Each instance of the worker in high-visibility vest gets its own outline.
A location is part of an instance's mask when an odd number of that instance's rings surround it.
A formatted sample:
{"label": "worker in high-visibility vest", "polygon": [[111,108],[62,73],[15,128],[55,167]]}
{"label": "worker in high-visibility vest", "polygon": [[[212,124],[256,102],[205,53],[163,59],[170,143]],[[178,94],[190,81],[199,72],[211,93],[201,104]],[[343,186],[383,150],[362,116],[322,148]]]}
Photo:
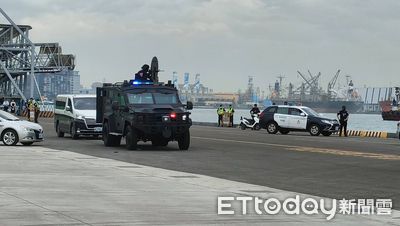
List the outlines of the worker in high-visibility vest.
{"label": "worker in high-visibility vest", "polygon": [[225,110],[221,104],[220,106],[217,110],[218,118],[218,127],[222,127],[223,125],[223,117],[225,113]]}
{"label": "worker in high-visibility vest", "polygon": [[26,103],[27,115],[28,121],[30,121],[34,120],[34,107],[33,102],[34,104],[34,99],[31,97]]}
{"label": "worker in high-visibility vest", "polygon": [[33,105],[34,107],[34,122],[37,123],[38,123],[38,119],[40,112],[40,107],[38,102],[36,101],[35,100]]}
{"label": "worker in high-visibility vest", "polygon": [[227,112],[229,117],[229,123],[228,127],[233,127],[233,120],[234,112],[235,112],[233,107],[231,106],[233,105],[229,105],[228,110],[227,108]]}

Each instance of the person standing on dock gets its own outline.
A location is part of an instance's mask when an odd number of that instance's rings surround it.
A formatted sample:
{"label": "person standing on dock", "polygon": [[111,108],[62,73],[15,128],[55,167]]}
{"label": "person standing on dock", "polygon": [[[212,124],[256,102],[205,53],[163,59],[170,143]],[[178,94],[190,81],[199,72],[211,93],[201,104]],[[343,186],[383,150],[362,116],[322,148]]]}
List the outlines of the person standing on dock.
{"label": "person standing on dock", "polygon": [[217,110],[218,120],[218,127],[223,127],[223,117],[225,113],[225,109],[223,108],[222,103]]}
{"label": "person standing on dock", "polygon": [[40,112],[40,107],[38,101],[39,100],[33,102],[35,103],[33,104],[34,108],[34,122],[37,123],[38,123],[38,119]]}
{"label": "person standing on dock", "polygon": [[4,100],[3,105],[3,107],[4,111],[8,112],[9,106],[10,105],[8,100]]}
{"label": "person standing on dock", "polygon": [[229,105],[229,107],[227,111],[229,118],[229,123],[228,127],[233,127],[233,122],[234,112],[235,112],[233,107],[231,106],[233,105]]}
{"label": "person standing on dock", "polygon": [[344,129],[344,136],[347,137],[347,124],[349,116],[349,114],[346,110],[346,107],[344,106],[342,106],[342,110],[337,113],[337,116],[339,120],[340,125],[339,136],[342,136],[342,132]]}
{"label": "person standing on dock", "polygon": [[15,114],[16,110],[16,103],[13,99],[10,104],[10,112],[13,114]]}
{"label": "person standing on dock", "polygon": [[31,115],[31,112],[33,112],[34,107],[33,105],[34,101],[33,97],[32,97],[26,102],[27,116],[28,121],[30,121],[34,120],[34,114],[32,113]]}

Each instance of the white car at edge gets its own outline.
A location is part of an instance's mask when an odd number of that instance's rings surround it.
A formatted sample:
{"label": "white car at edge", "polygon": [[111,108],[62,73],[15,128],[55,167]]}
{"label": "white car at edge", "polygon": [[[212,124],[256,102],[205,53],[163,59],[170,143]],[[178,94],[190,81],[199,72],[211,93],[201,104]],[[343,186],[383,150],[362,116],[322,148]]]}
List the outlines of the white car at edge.
{"label": "white car at edge", "polygon": [[7,112],[0,110],[0,138],[4,145],[9,146],[13,146],[20,143],[26,146],[32,145],[35,142],[39,142],[43,141],[43,128],[38,124],[23,120],[22,120]]}

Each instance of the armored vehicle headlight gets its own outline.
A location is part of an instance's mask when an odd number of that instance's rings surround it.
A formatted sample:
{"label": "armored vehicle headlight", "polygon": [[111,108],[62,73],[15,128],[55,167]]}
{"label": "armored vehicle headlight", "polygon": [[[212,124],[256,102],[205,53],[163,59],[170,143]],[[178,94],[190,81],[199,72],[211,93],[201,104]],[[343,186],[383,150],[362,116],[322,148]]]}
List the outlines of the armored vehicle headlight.
{"label": "armored vehicle headlight", "polygon": [[186,121],[187,119],[187,115],[183,115],[182,118],[183,121]]}

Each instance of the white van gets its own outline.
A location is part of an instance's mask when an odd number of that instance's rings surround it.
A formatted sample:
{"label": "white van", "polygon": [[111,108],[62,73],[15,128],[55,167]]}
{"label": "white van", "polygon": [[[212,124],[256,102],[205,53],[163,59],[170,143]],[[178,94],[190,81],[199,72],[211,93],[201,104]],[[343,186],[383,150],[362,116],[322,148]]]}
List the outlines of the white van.
{"label": "white van", "polygon": [[65,133],[71,134],[72,139],[78,139],[80,135],[91,135],[96,137],[102,134],[102,123],[96,123],[96,95],[58,95],[56,99],[55,107],[54,124],[58,137],[63,137]]}

